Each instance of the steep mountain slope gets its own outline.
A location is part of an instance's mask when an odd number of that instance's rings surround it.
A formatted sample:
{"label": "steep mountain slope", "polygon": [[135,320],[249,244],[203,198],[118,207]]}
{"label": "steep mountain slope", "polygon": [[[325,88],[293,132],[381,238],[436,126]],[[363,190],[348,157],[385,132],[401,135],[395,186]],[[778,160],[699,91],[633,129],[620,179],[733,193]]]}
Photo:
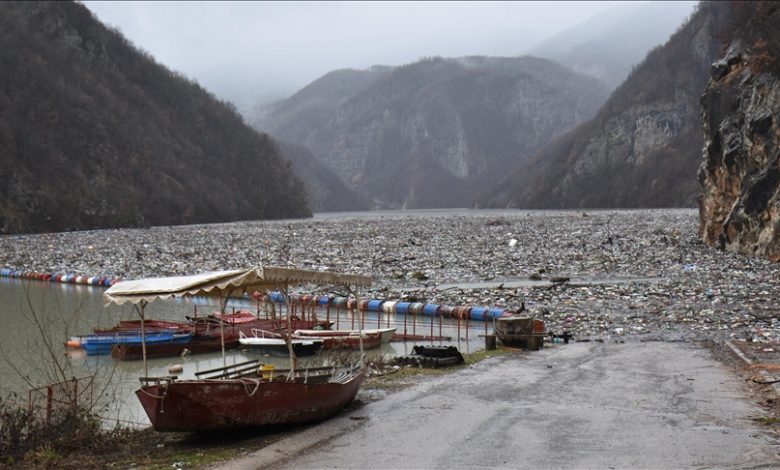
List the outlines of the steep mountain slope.
{"label": "steep mountain slope", "polygon": [[[574,73],[556,63],[532,57],[512,58],[467,57],[458,59],[433,58],[393,69],[382,69],[350,93],[343,93],[335,99],[321,98],[313,90],[321,86],[317,81],[277,107],[266,119],[266,129],[271,135],[308,147],[318,160],[333,170],[349,185],[369,199],[373,208],[461,207],[471,205],[475,195],[494,182],[509,168],[513,167],[553,138],[593,115],[606,96],[606,88],[594,79]],[[339,103],[321,113],[312,113],[304,101]]]}
{"label": "steep mountain slope", "polygon": [[704,158],[698,174],[703,193],[700,199],[700,233],[705,243],[722,249],[780,260],[780,29],[780,6],[774,2],[742,2],[733,4],[734,20],[726,37],[728,47],[724,57],[712,66],[712,76],[702,97],[705,142]]}
{"label": "steep mountain slope", "polygon": [[4,2],[0,4],[0,202],[0,233],[51,231],[107,227],[176,224],[247,219],[310,216],[310,210],[287,161],[281,158],[269,137],[249,129],[231,106],[220,102],[196,84],[155,63],[151,57],[131,46],[122,36],[99,23],[83,5],[67,2]]}
{"label": "steep mountain slope", "polygon": [[369,209],[368,202],[354,191],[348,188],[335,173],[317,161],[308,149],[302,146],[281,141],[277,141],[281,154],[291,162],[293,172],[304,184],[303,188],[310,206],[315,212],[340,211],[356,211]]}
{"label": "steep mountain slope", "polygon": [[651,49],[666,42],[675,30],[679,28],[693,11],[695,3],[690,1],[680,2],[653,2],[621,4],[603,12],[573,27],[558,34],[532,49],[529,53],[535,56],[552,59],[577,71],[594,77],[606,83],[614,89],[624,81],[634,65],[640,63]]}
{"label": "steep mountain slope", "polygon": [[486,193],[480,200],[480,206],[497,207],[551,208],[647,207],[694,206],[699,191],[695,175],[701,157],[702,137],[699,98],[708,78],[710,65],[717,56],[720,43],[712,36],[721,28],[729,9],[726,3],[712,2],[702,4],[692,18],[662,47],[654,49],[611,96],[596,116],[546,147],[501,183],[500,187]]}

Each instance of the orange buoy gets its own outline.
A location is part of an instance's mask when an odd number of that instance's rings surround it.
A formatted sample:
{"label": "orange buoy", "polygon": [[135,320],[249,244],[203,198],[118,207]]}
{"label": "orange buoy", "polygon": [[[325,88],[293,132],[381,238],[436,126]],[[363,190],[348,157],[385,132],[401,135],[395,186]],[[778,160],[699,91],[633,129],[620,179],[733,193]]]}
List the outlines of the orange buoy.
{"label": "orange buoy", "polygon": [[65,342],[65,346],[69,348],[81,348],[81,344],[80,340],[76,339],[72,339]]}

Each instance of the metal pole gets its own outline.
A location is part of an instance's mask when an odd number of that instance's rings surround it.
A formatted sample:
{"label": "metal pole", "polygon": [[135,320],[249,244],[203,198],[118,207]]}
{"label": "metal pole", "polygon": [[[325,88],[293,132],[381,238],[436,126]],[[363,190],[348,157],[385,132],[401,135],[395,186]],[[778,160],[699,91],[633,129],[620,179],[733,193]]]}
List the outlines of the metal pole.
{"label": "metal pole", "polygon": [[148,377],[148,365],[146,348],[145,337],[145,314],[144,310],[147,302],[145,300],[141,300],[139,304],[135,306],[140,315],[141,323],[141,336],[142,352],[144,371],[144,377]]}

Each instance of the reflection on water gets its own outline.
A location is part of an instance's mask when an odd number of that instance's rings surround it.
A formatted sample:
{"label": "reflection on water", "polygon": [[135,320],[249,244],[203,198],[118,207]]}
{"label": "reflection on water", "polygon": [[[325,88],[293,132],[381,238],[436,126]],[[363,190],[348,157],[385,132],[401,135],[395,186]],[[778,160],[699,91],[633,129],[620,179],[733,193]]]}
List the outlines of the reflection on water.
{"label": "reflection on water", "polygon": [[[63,377],[81,377],[94,374],[96,378],[95,398],[102,404],[101,415],[107,418],[120,420],[124,423],[149,424],[134,394],[139,385],[138,377],[144,375],[143,361],[116,361],[110,356],[85,356],[82,351],[65,349],[64,342],[72,336],[91,333],[94,327],[110,327],[122,320],[138,318],[132,306],[103,305],[102,294],[105,288],[16,279],[0,278],[0,315],[4,321],[0,332],[0,394],[16,393],[23,401],[29,388],[59,381]],[[453,341],[439,344],[454,344],[464,352],[481,348],[484,342],[479,336],[485,325],[481,322],[472,322],[467,341],[456,339],[468,335],[464,323],[459,330],[453,321],[419,316],[415,324],[412,317],[365,312],[364,316],[365,328],[395,326],[400,334],[405,330],[410,334],[451,336]],[[175,374],[181,378],[194,378],[196,372],[221,367],[223,363],[222,353],[216,353],[148,360],[149,376],[166,376],[171,365],[183,365],[183,371]],[[177,300],[152,302],[145,309],[147,318],[181,320],[188,315],[208,313],[219,308],[205,299]],[[289,358],[262,354],[253,350],[229,350],[224,360],[228,365],[258,359],[282,369],[289,367]],[[413,342],[395,342],[367,351],[369,360],[376,357],[412,354]],[[343,329],[360,323],[347,312],[321,309],[316,315],[323,320],[327,315]],[[318,365],[328,360],[328,352],[318,356],[298,358],[301,365]],[[255,303],[238,302],[229,306],[256,309]],[[55,368],[62,371],[59,375],[54,373]]]}

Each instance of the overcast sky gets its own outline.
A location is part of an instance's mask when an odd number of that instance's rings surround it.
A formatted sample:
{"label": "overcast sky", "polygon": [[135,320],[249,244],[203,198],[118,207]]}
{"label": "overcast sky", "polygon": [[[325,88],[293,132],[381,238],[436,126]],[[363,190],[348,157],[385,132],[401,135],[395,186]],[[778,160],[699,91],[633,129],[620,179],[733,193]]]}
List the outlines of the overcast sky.
{"label": "overcast sky", "polygon": [[101,21],[117,28],[134,44],[152,54],[157,61],[195,80],[221,98],[231,100],[244,109],[253,102],[286,97],[327,72],[343,68],[364,68],[374,65],[401,65],[428,56],[454,57],[468,55],[519,56],[543,40],[600,12],[617,6],[617,2],[237,2],[127,2],[83,2]]}

